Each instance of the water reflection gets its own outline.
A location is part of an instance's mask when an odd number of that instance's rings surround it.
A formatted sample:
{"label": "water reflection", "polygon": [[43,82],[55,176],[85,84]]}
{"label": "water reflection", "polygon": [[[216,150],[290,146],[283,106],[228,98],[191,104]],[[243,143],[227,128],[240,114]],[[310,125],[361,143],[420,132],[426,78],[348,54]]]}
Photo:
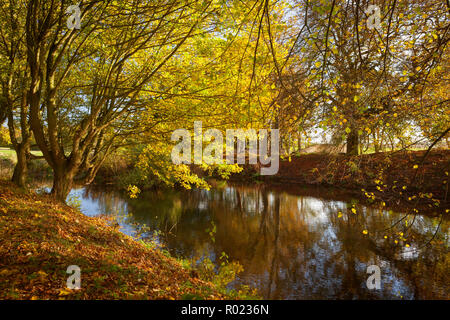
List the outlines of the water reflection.
{"label": "water reflection", "polygon": [[[246,284],[256,287],[264,297],[272,299],[320,299],[327,298],[350,299],[381,298],[426,299],[441,298],[448,299],[449,278],[448,221],[421,216],[409,217],[410,225],[396,223],[405,215],[361,205],[351,199],[333,200],[332,196],[321,197],[321,193],[295,188],[270,188],[263,186],[235,185],[209,191],[204,190],[184,191],[157,191],[144,193],[136,200],[127,199],[113,191],[90,189],[76,189],[72,193],[82,197],[81,210],[90,216],[100,213],[119,214],[123,232],[134,236],[144,224],[152,230],[162,230],[160,240],[173,254],[196,259],[207,253],[214,262],[225,251],[231,260],[237,260],[243,265],[244,271],[232,285]],[[382,290],[368,290],[366,286],[366,268],[373,264],[380,266],[382,278]],[[206,230],[216,224],[217,230],[213,240]],[[370,230],[368,235],[363,235],[362,230]],[[403,237],[397,234],[404,231]]]}

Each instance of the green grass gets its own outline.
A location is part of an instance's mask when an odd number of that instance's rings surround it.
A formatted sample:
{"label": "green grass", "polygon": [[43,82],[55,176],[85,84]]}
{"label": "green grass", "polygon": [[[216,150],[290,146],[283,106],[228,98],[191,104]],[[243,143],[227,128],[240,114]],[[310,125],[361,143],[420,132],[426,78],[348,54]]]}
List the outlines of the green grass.
{"label": "green grass", "polygon": [[[0,159],[8,159],[14,162],[14,164],[17,160],[16,154],[15,150],[10,148],[4,147],[0,147]],[[31,151],[32,154],[36,156],[42,156],[42,152],[40,151]]]}

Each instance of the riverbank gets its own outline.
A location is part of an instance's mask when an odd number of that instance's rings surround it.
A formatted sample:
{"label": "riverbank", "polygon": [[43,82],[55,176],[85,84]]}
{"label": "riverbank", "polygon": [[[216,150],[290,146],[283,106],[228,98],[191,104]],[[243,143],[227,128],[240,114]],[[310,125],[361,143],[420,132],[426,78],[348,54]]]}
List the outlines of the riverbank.
{"label": "riverbank", "polygon": [[[72,207],[53,201],[49,196],[25,193],[11,183],[0,180],[0,299],[196,299],[212,299],[237,298],[215,287],[212,283],[201,280],[197,273],[162,251],[149,244],[142,243],[122,233],[103,218],[88,217]],[[70,265],[78,265],[81,270],[81,290],[71,290],[66,287],[66,282],[69,275],[65,272]]]}
{"label": "riverbank", "polygon": [[[350,157],[344,154],[331,154],[319,153],[303,154],[286,159],[281,159],[278,174],[271,176],[259,176],[260,169],[258,165],[244,165],[243,172],[231,175],[231,181],[250,183],[261,182],[268,184],[299,185],[307,186],[332,187],[359,198],[363,201],[370,204],[376,202],[391,206],[405,206],[414,209],[418,207],[438,214],[450,209],[449,192],[450,149],[435,149],[428,153],[425,158],[426,151],[399,151],[367,154]],[[141,181],[142,175],[134,165],[135,157],[125,157],[121,155],[108,160],[100,169],[93,183],[103,186],[108,185],[125,191],[127,186],[137,184],[141,190],[158,187],[158,183],[150,179]],[[30,176],[49,179],[53,173],[44,160],[35,160],[30,163]],[[0,174],[5,177],[11,176],[14,166],[14,160],[0,153]],[[193,165],[191,169],[199,175],[208,179],[218,177],[208,177],[208,173]]]}
{"label": "riverbank", "polygon": [[401,202],[407,206],[423,206],[440,211],[450,208],[448,197],[449,190],[450,150],[433,150],[425,157],[425,151],[407,151],[370,154],[351,157],[341,154],[309,154],[293,157],[289,160],[281,160],[278,173],[273,176],[258,176],[259,168],[256,166],[247,166],[241,176],[234,175],[233,180],[255,179],[265,183],[274,184],[294,184],[312,186],[326,186],[338,188],[364,198],[370,202],[385,202],[385,204],[397,204]]}

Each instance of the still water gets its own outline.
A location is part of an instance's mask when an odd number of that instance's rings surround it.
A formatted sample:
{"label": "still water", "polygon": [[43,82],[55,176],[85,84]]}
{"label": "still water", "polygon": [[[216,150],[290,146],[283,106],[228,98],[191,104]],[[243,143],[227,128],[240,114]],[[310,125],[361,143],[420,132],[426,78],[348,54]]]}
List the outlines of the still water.
{"label": "still water", "polygon": [[[206,256],[219,265],[221,261],[220,257],[223,251],[229,256],[229,261],[238,261],[245,269],[230,286],[236,288],[243,284],[255,287],[265,299],[448,299],[450,286],[449,269],[449,221],[440,217],[433,218],[365,206],[348,196],[337,195],[331,190],[291,187],[270,187],[262,185],[223,185],[211,190],[171,191],[156,191],[141,193],[138,199],[130,199],[124,194],[93,187],[74,189],[69,197],[80,199],[82,212],[90,216],[101,214],[113,215],[120,224],[122,232],[135,237],[153,237],[173,254],[180,257],[198,260]],[[366,283],[368,278],[367,269],[371,264],[379,266],[381,273],[381,290],[368,290]]]}

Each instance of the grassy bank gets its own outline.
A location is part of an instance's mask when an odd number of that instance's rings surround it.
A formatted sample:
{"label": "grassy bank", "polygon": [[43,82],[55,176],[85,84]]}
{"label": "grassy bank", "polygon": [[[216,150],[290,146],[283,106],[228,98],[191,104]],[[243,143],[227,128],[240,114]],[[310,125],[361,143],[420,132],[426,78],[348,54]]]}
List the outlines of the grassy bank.
{"label": "grassy bank", "polygon": [[[15,150],[5,147],[0,147],[0,177],[4,179],[9,179],[12,177],[15,165],[17,162],[17,158]],[[47,178],[52,176],[52,171],[50,167],[44,159],[34,159],[29,162],[29,177],[34,178]],[[42,151],[33,151],[32,149],[31,154],[38,157],[42,156]]]}
{"label": "grassy bank", "polygon": [[[150,245],[140,242],[118,231],[117,227],[112,227],[105,219],[88,217],[77,210],[63,204],[55,202],[48,196],[25,193],[10,183],[0,180],[0,299],[194,299],[209,299],[238,298],[237,294],[231,295],[209,282],[201,280],[197,272],[183,265],[177,260]],[[66,272],[69,265],[78,265],[81,269],[81,290],[71,290],[66,287],[66,281],[69,276]]]}

